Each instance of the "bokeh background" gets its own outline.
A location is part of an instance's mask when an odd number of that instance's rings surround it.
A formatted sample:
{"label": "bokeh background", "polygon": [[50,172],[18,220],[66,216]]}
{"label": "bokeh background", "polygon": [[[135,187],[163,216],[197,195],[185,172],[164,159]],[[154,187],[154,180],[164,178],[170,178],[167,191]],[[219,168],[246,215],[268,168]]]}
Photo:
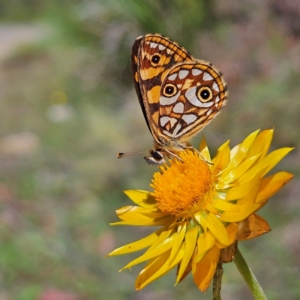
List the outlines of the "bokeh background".
{"label": "bokeh background", "polygon": [[[119,269],[135,256],[104,258],[108,252],[147,233],[147,229],[112,227],[108,223],[116,221],[115,209],[131,203],[121,191],[127,189],[148,189],[155,168],[149,167],[139,155],[118,160],[115,153],[149,149],[152,145],[152,139],[142,115],[132,83],[129,61],[131,47],[136,36],[158,32],[180,43],[196,57],[209,61],[222,71],[227,82],[230,94],[228,103],[221,113],[204,131],[212,152],[222,143],[230,138],[232,147],[256,129],[275,128],[273,148],[288,146],[297,147],[275,170],[286,170],[295,174],[295,178],[262,209],[261,215],[267,219],[272,229],[267,235],[240,244],[240,248],[270,299],[300,299],[300,195],[299,169],[300,151],[300,4],[299,0],[267,1],[156,0],[152,1],[134,0],[67,0],[63,1],[13,0],[0,1],[0,300],[17,300],[142,299],[211,299],[210,291],[200,295],[190,275],[175,288],[175,271],[139,292],[134,292],[134,280],[140,268],[118,273]],[[233,264],[226,264],[222,293],[224,299],[252,299],[247,287]],[[198,146],[201,135],[192,140],[193,146]]]}

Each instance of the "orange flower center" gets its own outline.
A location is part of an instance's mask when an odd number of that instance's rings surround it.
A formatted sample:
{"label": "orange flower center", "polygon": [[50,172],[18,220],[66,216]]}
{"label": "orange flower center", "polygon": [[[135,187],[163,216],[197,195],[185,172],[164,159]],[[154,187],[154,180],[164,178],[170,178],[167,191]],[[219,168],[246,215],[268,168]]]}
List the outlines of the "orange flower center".
{"label": "orange flower center", "polygon": [[156,172],[154,174],[151,186],[154,190],[153,195],[156,199],[158,208],[164,213],[174,215],[189,215],[197,211],[204,209],[211,201],[211,197],[207,197],[212,187],[212,175],[208,164],[201,158],[197,152],[188,150],[179,153],[179,155],[182,160],[172,160],[170,166],[163,165],[160,169],[161,172]]}

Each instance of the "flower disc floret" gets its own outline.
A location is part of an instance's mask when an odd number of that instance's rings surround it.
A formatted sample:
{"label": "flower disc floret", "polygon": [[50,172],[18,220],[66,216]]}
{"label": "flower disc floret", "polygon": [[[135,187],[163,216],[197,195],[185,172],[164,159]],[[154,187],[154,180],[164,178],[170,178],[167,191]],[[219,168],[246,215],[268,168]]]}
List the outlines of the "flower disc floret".
{"label": "flower disc floret", "polygon": [[212,177],[210,169],[208,166],[207,162],[200,158],[198,153],[193,151],[184,151],[179,154],[180,160],[172,161],[170,166],[161,166],[160,171],[154,174],[151,186],[152,186],[154,190],[153,195],[157,202],[157,207],[164,213],[172,215],[183,215],[190,214],[196,211],[204,209],[206,205],[211,199],[209,196],[212,186]]}

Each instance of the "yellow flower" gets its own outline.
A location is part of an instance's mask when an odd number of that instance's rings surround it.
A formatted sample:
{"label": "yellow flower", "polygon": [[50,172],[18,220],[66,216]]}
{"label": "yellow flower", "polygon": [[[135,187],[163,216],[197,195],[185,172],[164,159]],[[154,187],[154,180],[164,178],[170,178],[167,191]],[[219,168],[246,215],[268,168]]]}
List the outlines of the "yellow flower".
{"label": "yellow flower", "polygon": [[[139,290],[177,266],[176,284],[180,282],[188,273],[192,272],[195,283],[201,291],[205,291],[209,286],[214,275],[220,255],[222,249],[229,248],[239,240],[245,240],[256,237],[270,230],[268,223],[255,213],[279,190],[294,176],[287,172],[278,172],[265,178],[265,175],[293,148],[282,148],[267,154],[272,140],[273,130],[265,130],[260,133],[256,131],[251,134],[240,144],[230,150],[229,141],[223,144],[218,150],[215,156],[212,160],[205,140],[203,139],[200,146],[200,152],[190,150],[179,152],[180,160],[170,160],[170,165],[160,166],[160,171],[154,174],[151,186],[154,191],[130,190],[124,192],[137,205],[123,207],[117,210],[117,214],[121,221],[112,225],[161,226],[156,231],[142,239],[119,248],[110,253],[109,256],[125,254],[148,248],[143,254],[126,265],[122,270],[126,269],[143,262],[147,262],[136,279],[135,288]],[[235,252],[228,251],[232,257],[220,258],[223,262],[231,260]]]}

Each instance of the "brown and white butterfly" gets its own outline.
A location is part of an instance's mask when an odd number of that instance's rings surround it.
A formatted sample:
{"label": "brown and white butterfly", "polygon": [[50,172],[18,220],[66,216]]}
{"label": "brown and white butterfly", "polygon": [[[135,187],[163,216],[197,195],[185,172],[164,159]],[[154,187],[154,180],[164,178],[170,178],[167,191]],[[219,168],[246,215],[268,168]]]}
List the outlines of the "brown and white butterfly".
{"label": "brown and white butterfly", "polygon": [[[211,63],[193,58],[186,50],[175,42],[158,34],[147,34],[136,39],[132,47],[131,60],[131,68],[136,91],[147,124],[154,139],[154,147],[145,159],[150,164],[159,165],[165,163],[165,158],[178,157],[178,152],[193,147],[186,141],[206,126],[219,112],[224,105],[228,94],[226,84],[221,74]],[[119,157],[124,157],[125,153],[119,153]]]}

